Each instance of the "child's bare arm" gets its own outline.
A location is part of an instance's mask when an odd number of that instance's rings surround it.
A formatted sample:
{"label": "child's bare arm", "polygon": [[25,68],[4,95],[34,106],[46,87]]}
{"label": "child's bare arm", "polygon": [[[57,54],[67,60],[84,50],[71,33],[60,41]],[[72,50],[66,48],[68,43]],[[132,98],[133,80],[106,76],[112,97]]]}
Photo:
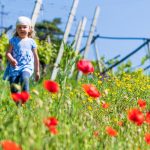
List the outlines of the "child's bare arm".
{"label": "child's bare arm", "polygon": [[35,81],[38,81],[40,78],[40,71],[39,67],[40,69],[39,64],[39,59],[37,51],[37,49],[34,49],[33,51],[34,57],[34,61],[35,75]]}
{"label": "child's bare arm", "polygon": [[16,59],[14,59],[11,53],[12,53],[12,45],[9,45],[7,52],[6,51],[6,56],[8,60],[11,64],[12,66],[16,67],[18,63],[17,63]]}

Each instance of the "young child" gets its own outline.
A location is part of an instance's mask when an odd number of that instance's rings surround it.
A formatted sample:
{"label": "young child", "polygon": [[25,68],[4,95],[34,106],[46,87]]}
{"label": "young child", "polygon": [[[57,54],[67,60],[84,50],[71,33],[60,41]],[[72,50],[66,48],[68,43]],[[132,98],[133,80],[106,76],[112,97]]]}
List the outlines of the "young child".
{"label": "young child", "polygon": [[13,86],[13,85],[21,83],[22,91],[29,92],[29,79],[35,70],[35,81],[38,81],[40,77],[39,66],[39,58],[37,52],[37,46],[35,42],[32,38],[33,31],[31,25],[31,21],[28,17],[22,16],[18,18],[16,24],[16,32],[12,38],[11,37],[9,47],[6,53],[6,56],[8,60],[8,64],[5,71],[3,79],[5,80],[7,79],[10,83],[11,94],[12,93],[17,93],[18,91],[18,89]]}

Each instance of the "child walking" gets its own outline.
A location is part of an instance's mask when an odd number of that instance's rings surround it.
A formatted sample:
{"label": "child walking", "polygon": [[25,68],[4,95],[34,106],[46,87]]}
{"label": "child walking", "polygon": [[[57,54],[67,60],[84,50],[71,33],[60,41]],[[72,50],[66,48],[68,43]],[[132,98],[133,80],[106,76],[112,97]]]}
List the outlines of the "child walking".
{"label": "child walking", "polygon": [[6,53],[6,56],[8,60],[8,62],[4,75],[3,79],[6,80],[7,80],[11,83],[10,84],[11,93],[15,93],[19,92],[18,89],[13,86],[13,85],[21,83],[21,90],[27,92],[29,92],[29,79],[35,70],[35,81],[37,81],[40,79],[39,64],[39,58],[37,52],[37,46],[35,42],[32,38],[33,31],[31,25],[31,21],[28,17],[22,16],[18,18],[16,24],[16,32],[12,38],[11,38],[9,43],[9,47]]}

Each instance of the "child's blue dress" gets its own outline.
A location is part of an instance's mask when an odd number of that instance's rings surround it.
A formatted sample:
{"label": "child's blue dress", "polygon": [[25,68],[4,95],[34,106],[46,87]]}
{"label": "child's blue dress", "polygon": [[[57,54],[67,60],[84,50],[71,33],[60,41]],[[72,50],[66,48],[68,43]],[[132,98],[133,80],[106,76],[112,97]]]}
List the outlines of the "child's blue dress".
{"label": "child's blue dress", "polygon": [[12,55],[15,60],[16,58],[17,63],[18,63],[16,67],[14,67],[9,63],[11,62],[8,62],[3,78],[5,80],[9,80],[10,77],[18,76],[21,72],[25,71],[29,72],[30,76],[33,74],[34,68],[34,56],[32,51],[37,47],[37,46],[34,40],[31,38],[20,39],[19,37],[12,37],[14,38],[10,39],[10,44],[11,44],[13,48],[12,51]]}

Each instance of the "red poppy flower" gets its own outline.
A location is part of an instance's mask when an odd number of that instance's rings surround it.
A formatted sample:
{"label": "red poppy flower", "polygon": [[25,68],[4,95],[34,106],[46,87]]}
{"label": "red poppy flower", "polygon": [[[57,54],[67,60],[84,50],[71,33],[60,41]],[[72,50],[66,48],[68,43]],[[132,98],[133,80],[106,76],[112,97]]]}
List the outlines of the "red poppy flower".
{"label": "red poppy flower", "polygon": [[58,120],[54,117],[49,117],[45,119],[44,118],[44,123],[48,128],[53,126],[53,127],[57,126],[58,122]]}
{"label": "red poppy flower", "polygon": [[44,88],[50,92],[55,93],[57,93],[59,91],[59,87],[58,83],[50,80],[46,80],[45,82],[44,80]]}
{"label": "red poppy flower", "polygon": [[22,93],[21,91],[21,99],[22,103],[26,103],[29,99],[30,96],[28,92],[23,91]]}
{"label": "red poppy flower", "polygon": [[19,93],[12,93],[11,96],[14,101],[15,102],[19,102],[21,99],[21,94]]}
{"label": "red poppy flower", "polygon": [[117,136],[117,134],[118,134],[116,130],[111,127],[106,127],[106,133],[111,136]]}
{"label": "red poppy flower", "polygon": [[138,104],[141,108],[145,108],[146,106],[146,101],[144,100],[140,99],[138,100]]}
{"label": "red poppy flower", "polygon": [[97,98],[101,96],[101,95],[95,86],[91,84],[85,84],[84,83],[83,88],[88,95],[94,98]]}
{"label": "red poppy flower", "polygon": [[15,102],[20,102],[24,104],[25,103],[28,101],[30,96],[28,92],[24,91],[20,93],[13,93],[11,94],[12,98],[14,101]]}
{"label": "red poppy flower", "polygon": [[55,126],[51,126],[50,128],[49,126],[49,131],[53,134],[55,135],[58,134],[58,131],[56,127]]}
{"label": "red poppy flower", "polygon": [[47,126],[50,132],[55,135],[58,134],[58,131],[56,127],[58,124],[58,120],[54,117],[49,117],[45,119],[44,118],[44,122],[45,126]]}
{"label": "red poppy flower", "polygon": [[105,102],[103,103],[102,104],[102,108],[106,108],[105,109],[109,107],[109,104]]}
{"label": "red poppy flower", "polygon": [[128,115],[128,119],[134,123],[139,126],[142,125],[143,121],[144,123],[144,117],[143,113],[139,110],[135,108],[136,109],[129,110]]}
{"label": "red poppy flower", "polygon": [[145,139],[146,143],[150,145],[150,133],[146,133],[145,135]]}
{"label": "red poppy flower", "polygon": [[86,74],[93,73],[94,72],[94,68],[91,62],[87,60],[81,59],[83,60],[79,60],[77,63],[77,66],[78,70],[82,71],[84,73],[82,74]]}
{"label": "red poppy flower", "polygon": [[150,112],[147,112],[146,115],[145,122],[149,124],[150,124]]}
{"label": "red poppy flower", "polygon": [[3,150],[22,150],[21,146],[20,146],[14,142],[13,142],[9,140],[4,140],[6,141],[2,141],[0,144],[1,144]]}

